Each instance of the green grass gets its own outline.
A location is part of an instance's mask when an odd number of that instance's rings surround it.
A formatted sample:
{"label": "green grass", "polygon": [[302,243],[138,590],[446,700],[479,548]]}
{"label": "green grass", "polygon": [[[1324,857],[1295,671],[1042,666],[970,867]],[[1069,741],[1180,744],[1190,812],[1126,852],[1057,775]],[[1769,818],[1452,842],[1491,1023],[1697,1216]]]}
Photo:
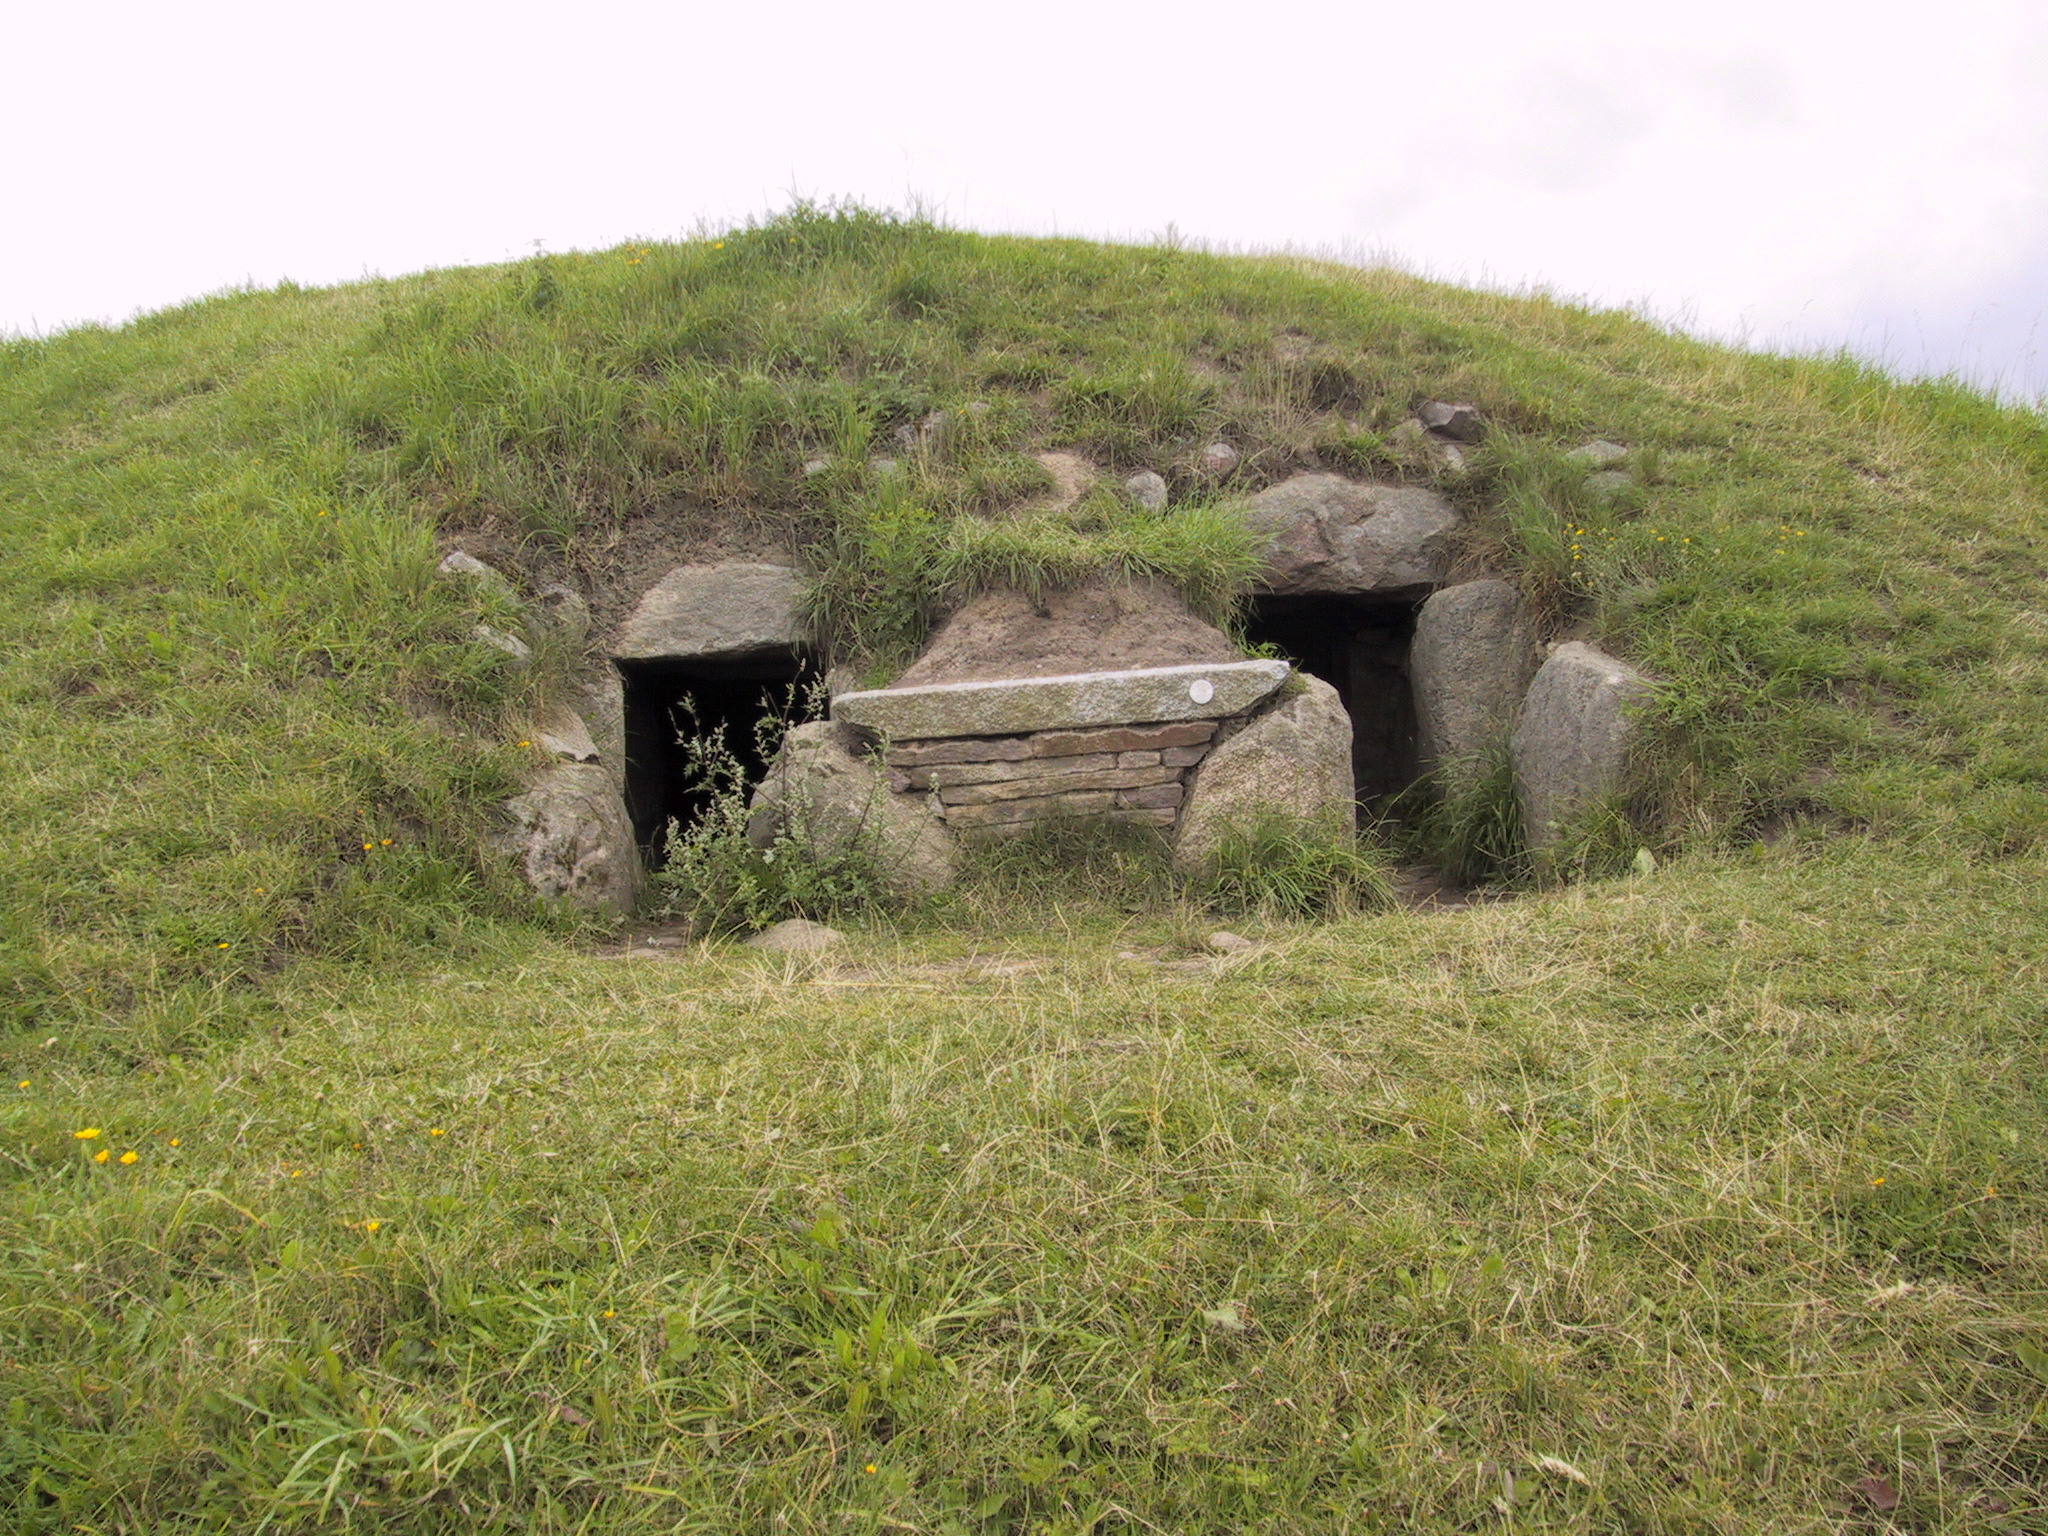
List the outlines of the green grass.
{"label": "green grass", "polygon": [[[0,1511],[19,1531],[325,1531],[1991,1531],[2048,1529],[2041,1085],[2048,434],[2039,415],[1835,359],[1748,356],[1667,335],[1628,317],[1289,260],[973,236],[858,210],[803,208],[726,236],[350,286],[226,294],[135,322],[0,345],[0,1018],[9,1072],[0,1145]],[[1404,475],[1387,433],[1425,397],[1475,400],[1496,432],[1447,491],[1473,512],[1473,557],[1510,569],[1542,606],[1659,679],[1645,771],[1623,805],[1657,872],[1437,917],[1371,912],[1319,927],[1230,919],[1263,948],[1223,962],[1201,950],[1209,918],[1128,848],[1057,881],[1021,867],[797,965],[718,946],[626,961],[524,895],[489,838],[538,714],[582,663],[557,641],[519,672],[469,634],[519,617],[491,594],[431,578],[442,541],[470,541],[521,581],[600,580],[646,547],[804,550],[837,659],[883,675],[961,592],[1119,571],[1163,577],[1225,619],[1250,555],[1228,500],[1303,467]],[[1052,512],[1032,453],[1054,447],[1165,474],[1177,509],[1159,518],[1100,495]],[[1643,483],[1602,502],[1564,455],[1595,435],[1637,448]],[[1206,487],[1193,458],[1216,435],[1244,453],[1230,485]],[[926,449],[895,438],[938,409],[954,429]],[[1481,796],[1451,813],[1496,834],[1502,807]]]}
{"label": "green grass", "polygon": [[16,1045],[9,1105],[5,1506],[17,1529],[461,1531],[1842,1530],[1876,1518],[1849,1489],[1876,1474],[1901,1495],[1888,1529],[2039,1529],[2044,1481],[2042,867],[2032,858],[1959,879],[1937,861],[1850,840],[1467,913],[1250,930],[1265,947],[1237,960],[1182,960],[1174,931],[1148,920],[1076,935],[1030,922],[860,934],[826,961],[786,962],[721,946],[633,961],[538,944],[430,975],[293,986],[284,1027],[125,1067],[114,1021]]}

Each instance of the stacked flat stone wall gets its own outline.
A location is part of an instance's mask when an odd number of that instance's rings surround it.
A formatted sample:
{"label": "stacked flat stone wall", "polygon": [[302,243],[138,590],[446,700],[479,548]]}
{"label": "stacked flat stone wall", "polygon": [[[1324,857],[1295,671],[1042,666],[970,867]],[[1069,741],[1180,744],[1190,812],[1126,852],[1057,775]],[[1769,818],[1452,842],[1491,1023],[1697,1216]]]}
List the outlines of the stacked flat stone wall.
{"label": "stacked flat stone wall", "polygon": [[1214,719],[1043,731],[1004,736],[938,738],[892,743],[884,753],[892,792],[935,797],[946,824],[963,835],[1000,832],[1053,816],[1084,816],[1173,828],[1186,797],[1189,775],[1210,751],[1219,727]]}

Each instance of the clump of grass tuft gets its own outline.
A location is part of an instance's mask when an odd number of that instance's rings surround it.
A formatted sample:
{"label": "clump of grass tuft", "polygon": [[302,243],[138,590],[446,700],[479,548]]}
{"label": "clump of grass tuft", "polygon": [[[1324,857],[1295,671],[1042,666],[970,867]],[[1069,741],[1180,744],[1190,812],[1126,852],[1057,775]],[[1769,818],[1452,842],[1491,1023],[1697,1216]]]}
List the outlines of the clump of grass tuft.
{"label": "clump of grass tuft", "polygon": [[1382,851],[1349,828],[1330,826],[1276,811],[1226,829],[1193,885],[1194,893],[1205,905],[1226,916],[1256,915],[1282,920],[1317,920],[1388,908],[1394,899]]}
{"label": "clump of grass tuft", "polygon": [[1460,882],[1514,886],[1525,882],[1531,871],[1511,758],[1504,741],[1477,761],[1448,764],[1409,794],[1403,808],[1407,836],[1425,859]]}

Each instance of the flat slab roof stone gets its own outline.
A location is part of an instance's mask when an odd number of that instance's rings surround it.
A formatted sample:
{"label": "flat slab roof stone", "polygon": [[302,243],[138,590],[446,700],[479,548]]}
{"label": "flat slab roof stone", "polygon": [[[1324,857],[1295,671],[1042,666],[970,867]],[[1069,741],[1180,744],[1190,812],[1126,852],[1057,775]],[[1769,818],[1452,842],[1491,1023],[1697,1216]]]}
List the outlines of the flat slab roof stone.
{"label": "flat slab roof stone", "polygon": [[724,564],[674,567],[645,595],[620,627],[609,653],[619,660],[703,659],[732,660],[795,649],[805,642],[800,615],[805,586],[803,573],[791,567],[754,562],[733,562]]}
{"label": "flat slab roof stone", "polygon": [[860,730],[897,741],[969,736],[998,736],[1074,727],[1223,718],[1248,711],[1278,689],[1292,671],[1287,663],[1271,659],[1225,663],[1083,673],[1013,680],[943,684],[843,693],[832,699],[832,718]]}

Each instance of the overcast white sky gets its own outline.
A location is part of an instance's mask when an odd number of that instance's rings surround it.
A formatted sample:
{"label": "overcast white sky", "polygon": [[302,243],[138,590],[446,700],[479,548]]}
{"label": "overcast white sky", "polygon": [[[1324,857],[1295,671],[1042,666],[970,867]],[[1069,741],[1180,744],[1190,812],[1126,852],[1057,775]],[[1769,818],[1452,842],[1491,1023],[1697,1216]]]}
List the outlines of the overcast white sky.
{"label": "overcast white sky", "polygon": [[237,283],[321,282],[657,236],[773,209],[793,190],[898,205],[918,195],[953,225],[1137,239],[1175,227],[1188,238],[1243,247],[1330,248],[1498,287],[1534,285],[1763,346],[1847,345],[1904,371],[1958,371],[2032,401],[2048,393],[2048,4],[2041,0],[1465,0],[1455,3],[1045,0],[1026,8],[932,3],[619,3],[582,9],[517,0],[365,0],[350,6],[224,0],[83,6],[21,2],[0,19],[0,142],[6,146],[6,238],[0,241],[0,330],[23,332],[127,315]]}

